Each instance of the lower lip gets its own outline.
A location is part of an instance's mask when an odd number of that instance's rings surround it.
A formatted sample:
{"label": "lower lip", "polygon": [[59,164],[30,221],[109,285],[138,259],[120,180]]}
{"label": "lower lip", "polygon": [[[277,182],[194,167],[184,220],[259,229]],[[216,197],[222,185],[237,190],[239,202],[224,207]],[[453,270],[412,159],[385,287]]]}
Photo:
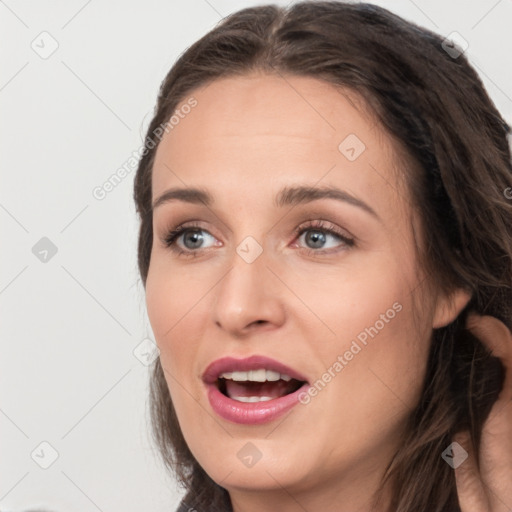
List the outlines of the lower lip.
{"label": "lower lip", "polygon": [[299,403],[299,394],[310,386],[306,383],[296,391],[285,396],[267,401],[249,403],[236,401],[224,395],[214,384],[208,385],[208,398],[211,406],[215,413],[224,419],[235,423],[251,425],[261,424],[269,422],[279,417]]}

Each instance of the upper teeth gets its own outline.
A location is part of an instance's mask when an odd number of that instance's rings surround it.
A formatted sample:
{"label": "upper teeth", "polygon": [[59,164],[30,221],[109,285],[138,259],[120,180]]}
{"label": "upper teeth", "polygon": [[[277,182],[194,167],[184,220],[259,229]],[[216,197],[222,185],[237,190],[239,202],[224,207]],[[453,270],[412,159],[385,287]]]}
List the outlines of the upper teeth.
{"label": "upper teeth", "polygon": [[277,381],[281,379],[289,382],[292,378],[285,374],[281,374],[275,371],[263,369],[256,369],[258,370],[243,371],[225,372],[220,375],[220,378],[228,379],[236,381],[253,381],[258,382],[273,381]]}

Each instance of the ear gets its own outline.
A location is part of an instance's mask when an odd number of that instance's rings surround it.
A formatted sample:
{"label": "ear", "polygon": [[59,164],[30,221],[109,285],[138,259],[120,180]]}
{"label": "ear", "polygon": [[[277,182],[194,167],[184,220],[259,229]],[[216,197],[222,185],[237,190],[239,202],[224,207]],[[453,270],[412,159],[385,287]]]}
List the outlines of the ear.
{"label": "ear", "polygon": [[446,297],[445,295],[438,297],[434,311],[432,328],[440,328],[445,326],[452,322],[466,306],[472,297],[471,293],[461,288],[457,288]]}

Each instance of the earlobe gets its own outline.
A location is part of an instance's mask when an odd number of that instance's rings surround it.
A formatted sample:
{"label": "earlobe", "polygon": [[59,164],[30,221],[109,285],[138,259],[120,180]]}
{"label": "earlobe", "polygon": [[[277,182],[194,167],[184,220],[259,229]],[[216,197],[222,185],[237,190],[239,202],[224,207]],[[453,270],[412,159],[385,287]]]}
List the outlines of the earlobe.
{"label": "earlobe", "polygon": [[440,328],[445,326],[455,320],[455,319],[466,306],[471,299],[472,294],[466,290],[459,288],[447,296],[443,296],[438,299],[435,310],[432,327],[435,328]]}

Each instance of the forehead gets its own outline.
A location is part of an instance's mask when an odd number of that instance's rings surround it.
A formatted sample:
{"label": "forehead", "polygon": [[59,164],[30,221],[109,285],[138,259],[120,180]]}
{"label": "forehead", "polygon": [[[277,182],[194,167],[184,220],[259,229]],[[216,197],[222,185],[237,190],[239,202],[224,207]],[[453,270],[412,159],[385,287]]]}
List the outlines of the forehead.
{"label": "forehead", "polygon": [[396,187],[396,155],[393,142],[370,112],[361,96],[356,93],[310,77],[253,74],[245,76],[219,79],[188,94],[177,107],[176,113],[192,98],[197,102],[193,108],[183,110],[178,122],[164,136],[158,148],[153,169],[153,198],[163,192],[166,188],[193,184],[211,188],[215,194],[234,194],[241,188],[253,188],[254,192],[298,182],[339,186],[386,207]]}
{"label": "forehead", "polygon": [[[179,124],[172,128],[175,144],[190,136],[192,130],[197,143],[217,137],[245,137],[269,135],[302,138],[322,145],[327,144],[331,149],[347,131],[358,135],[372,145],[376,136],[382,135],[379,125],[369,112],[363,99],[356,93],[310,77],[255,74],[244,76],[218,79],[190,93],[174,111],[180,111],[182,105],[193,95],[198,104],[186,116],[180,115]],[[375,129],[375,133],[369,137],[367,132]]]}

